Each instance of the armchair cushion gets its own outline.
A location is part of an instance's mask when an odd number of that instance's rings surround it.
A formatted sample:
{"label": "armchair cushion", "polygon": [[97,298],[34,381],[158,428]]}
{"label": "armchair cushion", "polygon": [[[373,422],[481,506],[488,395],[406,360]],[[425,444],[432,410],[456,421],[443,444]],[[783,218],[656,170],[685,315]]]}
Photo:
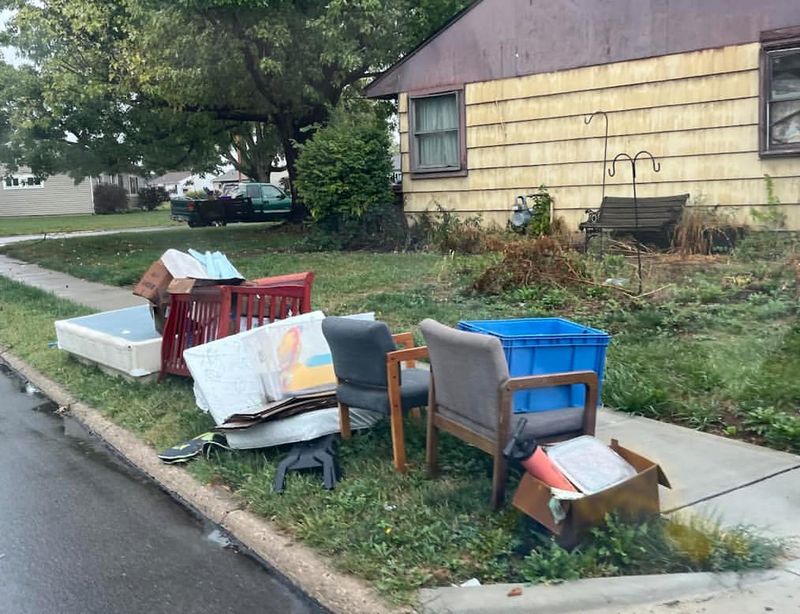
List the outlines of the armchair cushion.
{"label": "armchair cushion", "polygon": [[582,432],[584,407],[573,407],[562,409],[521,414],[513,414],[511,432],[515,430],[520,420],[527,419],[527,424],[523,432],[527,436],[531,436],[538,440],[574,432]]}
{"label": "armchair cushion", "polygon": [[[340,402],[352,407],[379,412],[385,415],[389,415],[389,398],[385,387],[357,385],[346,381],[338,385],[336,393]],[[423,369],[402,369],[401,374],[401,404],[404,411],[417,407],[427,406],[430,377],[430,372]],[[385,361],[383,367],[385,372]]]}

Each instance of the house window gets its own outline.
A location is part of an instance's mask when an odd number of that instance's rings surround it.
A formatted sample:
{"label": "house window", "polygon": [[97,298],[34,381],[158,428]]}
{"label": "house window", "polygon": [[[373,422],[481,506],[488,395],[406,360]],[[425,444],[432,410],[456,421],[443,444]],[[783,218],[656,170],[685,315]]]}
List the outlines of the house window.
{"label": "house window", "polygon": [[791,45],[777,48],[764,47],[762,65],[763,93],[761,155],[800,155],[800,41],[793,40]]}
{"label": "house window", "polygon": [[439,173],[458,172],[464,170],[464,126],[462,110],[462,96],[460,92],[447,92],[449,93],[410,98],[411,112],[411,151],[412,173]]}
{"label": "house window", "polygon": [[139,185],[138,182],[138,177],[129,176],[129,191],[132,196],[138,194]]}
{"label": "house window", "polygon": [[43,188],[44,180],[29,174],[24,174],[22,175],[14,175],[6,176],[3,181],[3,186],[5,190],[26,189],[32,189]]}

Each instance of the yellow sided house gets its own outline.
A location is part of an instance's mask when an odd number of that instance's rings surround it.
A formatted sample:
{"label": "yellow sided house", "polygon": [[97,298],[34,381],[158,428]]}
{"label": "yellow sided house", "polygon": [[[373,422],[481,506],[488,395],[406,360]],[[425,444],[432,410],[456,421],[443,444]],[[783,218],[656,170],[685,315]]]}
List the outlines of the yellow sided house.
{"label": "yellow sided house", "polygon": [[366,92],[372,98],[398,98],[405,210],[411,214],[441,207],[505,225],[517,196],[546,185],[554,199],[554,212],[573,231],[585,217],[585,209],[599,207],[604,181],[607,196],[631,196],[631,166],[618,166],[614,177],[604,176],[605,117],[598,115],[587,125],[591,113],[604,110],[608,119],[608,160],[623,152],[651,151],[662,166],[657,174],[648,163],[638,167],[638,194],[645,197],[690,194],[689,205],[724,208],[741,221],[752,222],[752,211],[765,212],[778,206],[785,215],[787,228],[800,230],[800,0],[479,0],[460,13],[450,23],[372,82]]}

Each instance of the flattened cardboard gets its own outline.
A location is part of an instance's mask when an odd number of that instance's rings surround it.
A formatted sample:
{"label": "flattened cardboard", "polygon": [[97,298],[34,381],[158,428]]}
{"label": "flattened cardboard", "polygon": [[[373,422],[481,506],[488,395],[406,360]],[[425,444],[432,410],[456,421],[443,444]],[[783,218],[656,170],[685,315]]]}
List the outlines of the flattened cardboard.
{"label": "flattened cardboard", "polygon": [[133,289],[133,294],[144,297],[153,304],[157,304],[159,299],[160,292],[166,290],[173,278],[164,264],[159,259],[149,267],[143,276]]}
{"label": "flattened cardboard", "polygon": [[544,526],[556,535],[556,542],[566,548],[574,547],[596,526],[602,524],[607,514],[615,512],[625,519],[636,521],[658,514],[660,510],[658,486],[672,487],[659,466],[652,461],[620,445],[613,439],[610,447],[632,465],[637,471],[637,475],[602,491],[571,501],[561,501],[561,506],[567,517],[558,524],[548,506],[552,496],[550,487],[527,473],[523,476],[512,501],[514,506]]}

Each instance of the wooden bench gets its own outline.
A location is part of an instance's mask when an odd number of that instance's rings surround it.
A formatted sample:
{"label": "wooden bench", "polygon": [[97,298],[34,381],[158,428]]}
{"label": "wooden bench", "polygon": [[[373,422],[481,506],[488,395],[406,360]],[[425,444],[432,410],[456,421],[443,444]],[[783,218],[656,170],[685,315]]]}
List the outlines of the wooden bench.
{"label": "wooden bench", "polygon": [[605,231],[634,234],[643,232],[663,234],[669,240],[680,219],[688,198],[689,193],[675,196],[659,197],[638,197],[638,212],[634,207],[634,199],[630,197],[607,196],[603,198],[600,209],[586,209],[588,219],[579,225],[579,229],[585,233],[585,243],[588,247],[590,238]]}

